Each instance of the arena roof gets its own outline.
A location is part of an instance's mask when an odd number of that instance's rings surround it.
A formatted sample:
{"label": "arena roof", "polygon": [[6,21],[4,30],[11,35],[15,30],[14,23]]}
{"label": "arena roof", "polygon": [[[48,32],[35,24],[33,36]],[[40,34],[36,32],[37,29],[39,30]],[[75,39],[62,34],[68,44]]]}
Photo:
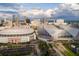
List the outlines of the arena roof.
{"label": "arena roof", "polygon": [[22,34],[26,34],[33,33],[35,31],[31,28],[8,28],[10,29],[1,30],[0,32],[0,36],[1,34],[4,35],[11,35]]}

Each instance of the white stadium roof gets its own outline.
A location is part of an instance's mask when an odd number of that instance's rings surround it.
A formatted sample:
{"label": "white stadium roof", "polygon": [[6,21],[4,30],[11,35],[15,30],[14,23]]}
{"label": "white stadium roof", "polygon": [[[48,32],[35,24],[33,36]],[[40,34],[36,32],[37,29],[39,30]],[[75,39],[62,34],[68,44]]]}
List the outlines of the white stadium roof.
{"label": "white stadium roof", "polygon": [[8,29],[2,30],[1,29],[0,34],[4,34],[3,35],[5,34],[7,35],[18,34],[26,34],[33,33],[35,31],[33,29],[29,28],[12,28]]}

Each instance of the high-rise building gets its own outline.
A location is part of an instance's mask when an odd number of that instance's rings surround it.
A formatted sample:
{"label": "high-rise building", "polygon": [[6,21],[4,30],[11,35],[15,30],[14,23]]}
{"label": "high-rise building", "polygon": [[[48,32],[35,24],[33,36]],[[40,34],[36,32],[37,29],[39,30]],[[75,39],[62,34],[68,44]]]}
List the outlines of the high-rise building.
{"label": "high-rise building", "polygon": [[13,26],[14,26],[18,27],[19,25],[19,17],[15,15],[13,15],[13,19],[12,20]]}
{"label": "high-rise building", "polygon": [[17,27],[18,25],[19,27],[19,19],[20,18],[16,17],[16,23],[15,21]]}
{"label": "high-rise building", "polygon": [[13,17],[12,21],[15,22],[16,15],[13,15],[12,19]]}

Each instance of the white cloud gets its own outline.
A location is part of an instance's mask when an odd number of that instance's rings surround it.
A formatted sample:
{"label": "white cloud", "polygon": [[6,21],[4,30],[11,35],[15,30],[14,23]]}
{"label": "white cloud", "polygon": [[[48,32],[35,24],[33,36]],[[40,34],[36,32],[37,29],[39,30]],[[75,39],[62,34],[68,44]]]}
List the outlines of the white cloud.
{"label": "white cloud", "polygon": [[[14,5],[13,9],[10,5],[10,7],[5,7],[7,6],[4,7],[0,6],[0,11],[10,11],[17,12],[21,15],[29,17],[31,16],[34,17],[54,17],[59,18],[57,17],[63,18],[61,17],[66,18],[73,18],[71,19],[79,18],[79,4],[58,4],[60,5],[56,7],[52,9],[52,8],[46,10],[38,8],[28,9],[26,9],[26,7],[22,5],[17,4],[20,6],[18,7],[17,8],[14,4],[13,7]],[[0,16],[3,14],[0,12],[1,15]],[[9,16],[8,14],[7,16]]]}
{"label": "white cloud", "polygon": [[77,4],[61,4],[53,10],[55,10],[55,12],[54,16],[60,18],[68,18],[75,19],[79,19],[79,5]]}
{"label": "white cloud", "polygon": [[18,12],[14,9],[7,9],[3,8],[3,10],[1,7],[0,11],[7,11]]}
{"label": "white cloud", "polygon": [[47,10],[46,10],[45,14],[49,17],[51,17],[51,14],[55,14],[56,13],[53,9],[49,9]]}
{"label": "white cloud", "polygon": [[51,14],[55,14],[55,11],[52,9],[42,10],[44,9],[38,9],[36,8],[34,9],[29,10],[25,9],[21,9],[19,13],[20,14],[24,16],[28,16],[27,17],[31,16],[34,17],[32,16],[36,17],[34,16],[45,17],[51,17]]}
{"label": "white cloud", "polygon": [[79,10],[79,5],[77,4],[71,4],[71,8],[74,10]]}
{"label": "white cloud", "polygon": [[8,13],[3,14],[5,13],[0,13],[0,17],[3,18],[11,18],[12,16],[12,14],[6,14]]}

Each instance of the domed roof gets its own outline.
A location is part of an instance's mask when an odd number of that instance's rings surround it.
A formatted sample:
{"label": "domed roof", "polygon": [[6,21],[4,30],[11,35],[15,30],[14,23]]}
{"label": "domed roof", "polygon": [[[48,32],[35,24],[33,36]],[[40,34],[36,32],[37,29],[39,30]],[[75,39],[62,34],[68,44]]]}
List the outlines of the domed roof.
{"label": "domed roof", "polygon": [[29,34],[34,32],[35,31],[31,28],[8,28],[10,29],[5,29],[0,31],[0,35],[14,35],[25,34]]}

